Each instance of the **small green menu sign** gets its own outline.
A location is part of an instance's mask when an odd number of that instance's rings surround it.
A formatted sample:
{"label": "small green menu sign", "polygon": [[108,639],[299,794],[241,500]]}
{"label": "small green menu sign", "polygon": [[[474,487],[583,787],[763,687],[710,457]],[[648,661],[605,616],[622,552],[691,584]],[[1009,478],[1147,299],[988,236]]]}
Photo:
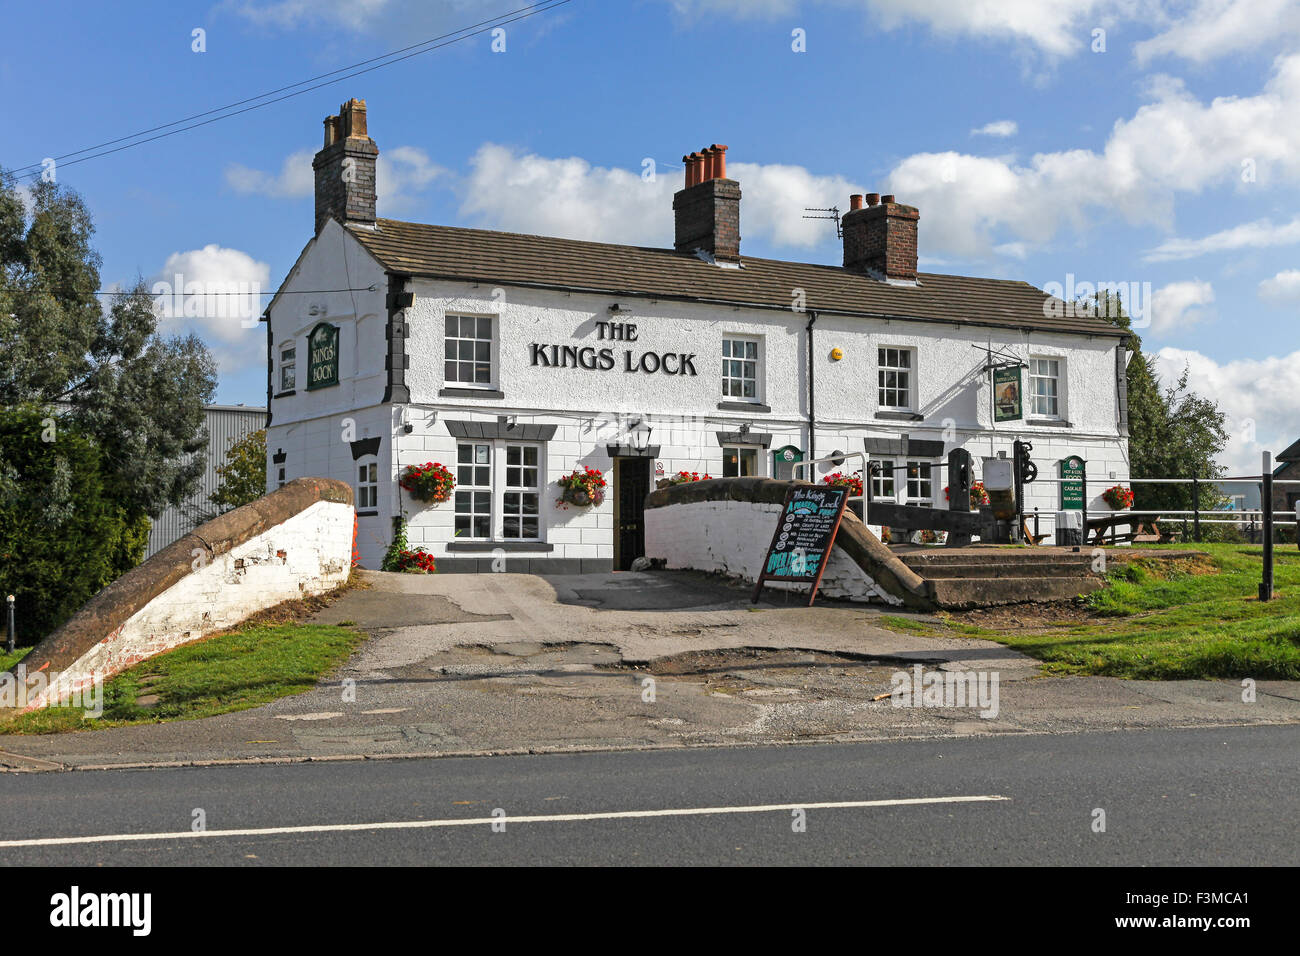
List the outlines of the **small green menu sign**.
{"label": "small green menu sign", "polygon": [[1022,376],[1020,365],[993,368],[994,422],[1021,420],[1023,416]]}
{"label": "small green menu sign", "polygon": [[309,353],[307,390],[309,390],[338,384],[339,338],[339,328],[325,323],[320,323],[312,329],[308,337],[308,347]]}
{"label": "small green menu sign", "polygon": [[1060,504],[1061,510],[1083,510],[1083,488],[1084,466],[1083,460],[1076,456],[1071,456],[1058,462],[1059,476],[1062,480],[1060,486]]}

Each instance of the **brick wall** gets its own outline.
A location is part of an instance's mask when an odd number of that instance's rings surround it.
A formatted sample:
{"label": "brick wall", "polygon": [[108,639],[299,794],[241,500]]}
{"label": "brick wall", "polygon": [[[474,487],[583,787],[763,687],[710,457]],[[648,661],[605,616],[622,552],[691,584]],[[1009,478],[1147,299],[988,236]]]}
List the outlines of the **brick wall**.
{"label": "brick wall", "polygon": [[914,280],[917,273],[917,230],[919,215],[917,208],[897,203],[882,203],[846,213],[842,222],[845,268],[878,273],[892,279]]}
{"label": "brick wall", "polygon": [[673,205],[675,216],[675,249],[680,252],[691,252],[702,248],[721,261],[738,261],[740,240],[739,219],[741,192],[738,181],[726,179],[711,179],[675,193]]}

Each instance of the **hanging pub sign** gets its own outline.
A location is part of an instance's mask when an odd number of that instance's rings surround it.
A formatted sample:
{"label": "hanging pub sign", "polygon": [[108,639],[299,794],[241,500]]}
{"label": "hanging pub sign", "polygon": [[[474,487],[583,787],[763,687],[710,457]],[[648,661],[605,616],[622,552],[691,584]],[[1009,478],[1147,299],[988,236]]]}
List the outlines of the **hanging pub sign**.
{"label": "hanging pub sign", "polygon": [[311,330],[308,337],[308,348],[309,356],[307,389],[309,390],[338,384],[339,343],[339,328],[325,323],[320,323]]}
{"label": "hanging pub sign", "polygon": [[772,540],[760,570],[751,601],[757,603],[766,581],[775,580],[812,584],[807,605],[813,604],[843,514],[849,491],[843,487],[794,485],[788,490]]}
{"label": "hanging pub sign", "polygon": [[1058,462],[1060,480],[1060,510],[1083,510],[1083,460],[1077,456],[1071,456]]}
{"label": "hanging pub sign", "polygon": [[993,368],[994,423],[1023,419],[1023,404],[1021,368],[1018,364]]}

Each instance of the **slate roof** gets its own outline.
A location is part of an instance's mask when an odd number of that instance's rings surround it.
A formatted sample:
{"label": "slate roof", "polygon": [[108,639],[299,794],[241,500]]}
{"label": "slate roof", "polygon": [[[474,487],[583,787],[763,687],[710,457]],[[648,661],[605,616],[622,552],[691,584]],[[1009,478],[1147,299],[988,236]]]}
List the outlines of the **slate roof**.
{"label": "slate roof", "polygon": [[740,268],[724,268],[671,249],[621,245],[380,219],[373,230],[350,224],[349,230],[388,271],[420,277],[569,290],[790,310],[794,288],[805,289],[805,309],[837,314],[900,318],[1018,329],[1122,336],[1126,333],[1100,318],[1048,316],[1043,305],[1053,298],[1025,282],[922,273],[914,287],[891,284],[835,266],[743,257]]}

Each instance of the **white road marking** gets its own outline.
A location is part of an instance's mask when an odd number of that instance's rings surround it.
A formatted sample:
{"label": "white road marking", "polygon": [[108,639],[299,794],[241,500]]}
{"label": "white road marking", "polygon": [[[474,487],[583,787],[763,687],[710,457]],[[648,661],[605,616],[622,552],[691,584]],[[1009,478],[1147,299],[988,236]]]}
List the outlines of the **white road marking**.
{"label": "white road marking", "polygon": [[317,712],[313,713],[296,714],[278,715],[273,715],[278,719],[293,721],[310,721],[331,719],[344,716],[343,712]]}
{"label": "white road marking", "polygon": [[271,836],[294,834],[440,828],[500,824],[597,821],[605,820],[763,813],[779,811],[866,808],[897,806],[1007,801],[1009,797],[998,795],[961,796],[739,806],[661,809],[562,814],[378,822],[353,824],[334,824],[160,833],[120,834],[0,841],[0,848],[36,847],[117,842],[130,842],[228,837]]}

